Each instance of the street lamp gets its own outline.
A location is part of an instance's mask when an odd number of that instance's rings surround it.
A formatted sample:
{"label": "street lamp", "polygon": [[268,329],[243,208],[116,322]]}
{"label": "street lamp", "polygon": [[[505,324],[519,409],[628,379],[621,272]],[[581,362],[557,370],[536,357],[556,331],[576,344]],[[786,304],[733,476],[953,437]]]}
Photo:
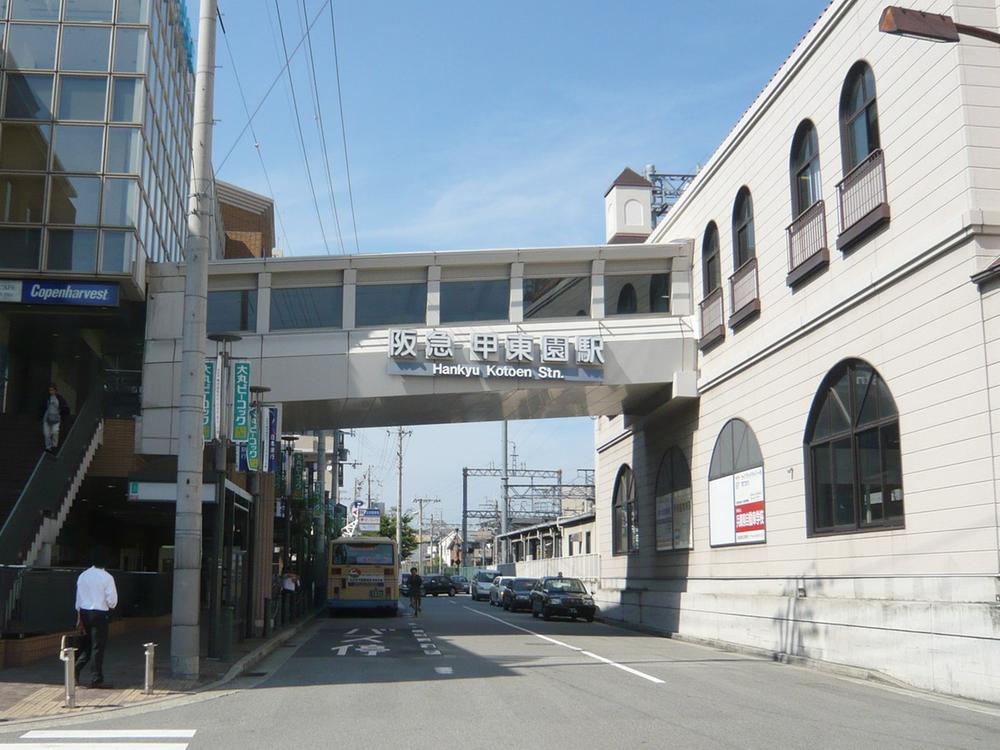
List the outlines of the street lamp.
{"label": "street lamp", "polygon": [[281,436],[285,458],[284,464],[285,474],[285,494],[283,506],[285,521],[285,540],[283,556],[283,569],[287,569],[290,559],[291,529],[290,531],[291,515],[291,498],[293,489],[291,465],[296,443],[301,435],[290,433],[286,433]]}
{"label": "street lamp", "polygon": [[929,41],[958,43],[960,33],[1000,44],[1000,33],[979,27],[956,23],[952,17],[947,15],[927,13],[897,6],[888,6],[883,10],[879,23],[879,31],[890,34],[911,37]]}
{"label": "street lamp", "polygon": [[[250,637],[257,635],[257,624],[255,616],[259,593],[257,585],[262,579],[256,575],[257,557],[269,547],[263,543],[263,516],[261,512],[262,485],[261,472],[264,454],[268,451],[268,446],[264,441],[264,421],[261,398],[272,389],[258,385],[249,387],[252,398],[251,407],[256,415],[257,427],[257,464],[252,474],[254,501],[250,508],[248,523],[247,546],[248,568],[252,581],[250,589],[253,594],[248,603],[246,620],[248,624],[247,631]],[[266,620],[266,611],[267,601],[265,601],[265,614],[263,620]]]}

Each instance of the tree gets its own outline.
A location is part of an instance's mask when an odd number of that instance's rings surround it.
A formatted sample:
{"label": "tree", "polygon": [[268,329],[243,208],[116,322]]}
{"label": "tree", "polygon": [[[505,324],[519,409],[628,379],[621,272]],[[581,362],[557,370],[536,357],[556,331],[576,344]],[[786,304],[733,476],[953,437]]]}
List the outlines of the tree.
{"label": "tree", "polygon": [[[404,513],[402,518],[403,522],[401,540],[400,560],[406,559],[417,547],[417,534],[412,525],[412,515]],[[379,536],[395,539],[396,531],[396,518],[387,515],[383,515],[380,520]]]}

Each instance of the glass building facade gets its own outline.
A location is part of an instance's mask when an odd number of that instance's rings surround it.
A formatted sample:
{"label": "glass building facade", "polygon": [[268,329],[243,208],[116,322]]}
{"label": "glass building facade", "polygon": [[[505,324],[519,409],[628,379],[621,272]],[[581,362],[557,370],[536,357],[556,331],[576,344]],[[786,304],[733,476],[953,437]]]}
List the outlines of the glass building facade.
{"label": "glass building facade", "polygon": [[184,5],[178,0],[0,0],[0,38],[3,68],[0,95],[0,270],[111,275],[132,273],[135,258],[144,256],[152,261],[179,261],[186,231],[185,215],[189,181],[193,83],[191,44]]}

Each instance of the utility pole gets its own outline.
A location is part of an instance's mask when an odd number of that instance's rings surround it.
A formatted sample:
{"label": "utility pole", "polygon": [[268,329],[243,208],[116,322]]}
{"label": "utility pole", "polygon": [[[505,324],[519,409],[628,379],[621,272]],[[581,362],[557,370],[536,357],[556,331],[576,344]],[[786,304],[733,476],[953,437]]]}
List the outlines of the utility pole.
{"label": "utility pole", "polygon": [[418,573],[423,576],[424,570],[423,537],[423,517],[424,505],[428,503],[440,503],[440,498],[415,498],[413,502],[419,504],[418,529]]}
{"label": "utility pole", "polygon": [[[319,517],[316,528],[314,576],[317,604],[321,599],[326,587],[326,554],[327,550],[326,535],[326,525],[327,511],[325,497],[326,458],[326,431],[320,430],[316,432],[317,438],[317,466],[318,474],[316,491],[318,495]],[[335,476],[332,483],[336,483]]]}
{"label": "utility pole", "polygon": [[[509,479],[508,456],[508,422],[504,419],[502,430],[502,493],[500,518],[501,534],[507,534],[509,523],[508,512],[509,514]],[[505,543],[500,543],[497,551],[500,563],[507,563],[507,558],[505,551]]]}
{"label": "utility pole", "polygon": [[397,498],[395,531],[397,555],[402,559],[402,509],[403,483],[403,438],[412,435],[412,431],[403,429],[401,425],[397,430],[398,443],[397,452],[398,474],[398,491]]}
{"label": "utility pole", "polygon": [[171,670],[174,677],[196,679],[200,673],[200,594],[202,531],[203,418],[208,259],[210,254],[212,161],[213,111],[217,0],[200,0],[197,63],[193,109],[191,187],[188,209],[188,236],[185,255],[185,289],[183,307],[183,342],[179,412],[179,433],[171,637]]}

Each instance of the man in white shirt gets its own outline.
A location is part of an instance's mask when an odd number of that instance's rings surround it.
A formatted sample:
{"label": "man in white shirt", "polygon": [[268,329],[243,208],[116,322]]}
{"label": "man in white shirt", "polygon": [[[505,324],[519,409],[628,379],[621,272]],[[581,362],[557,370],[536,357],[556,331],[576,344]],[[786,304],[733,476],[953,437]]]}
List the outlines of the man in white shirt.
{"label": "man in white shirt", "polygon": [[103,547],[95,547],[92,557],[93,565],[78,576],[76,590],[77,627],[87,635],[86,643],[79,654],[75,664],[76,676],[78,682],[83,668],[93,657],[91,687],[104,687],[103,662],[107,644],[110,611],[116,607],[118,602],[118,595],[113,577],[105,570],[107,553]]}

